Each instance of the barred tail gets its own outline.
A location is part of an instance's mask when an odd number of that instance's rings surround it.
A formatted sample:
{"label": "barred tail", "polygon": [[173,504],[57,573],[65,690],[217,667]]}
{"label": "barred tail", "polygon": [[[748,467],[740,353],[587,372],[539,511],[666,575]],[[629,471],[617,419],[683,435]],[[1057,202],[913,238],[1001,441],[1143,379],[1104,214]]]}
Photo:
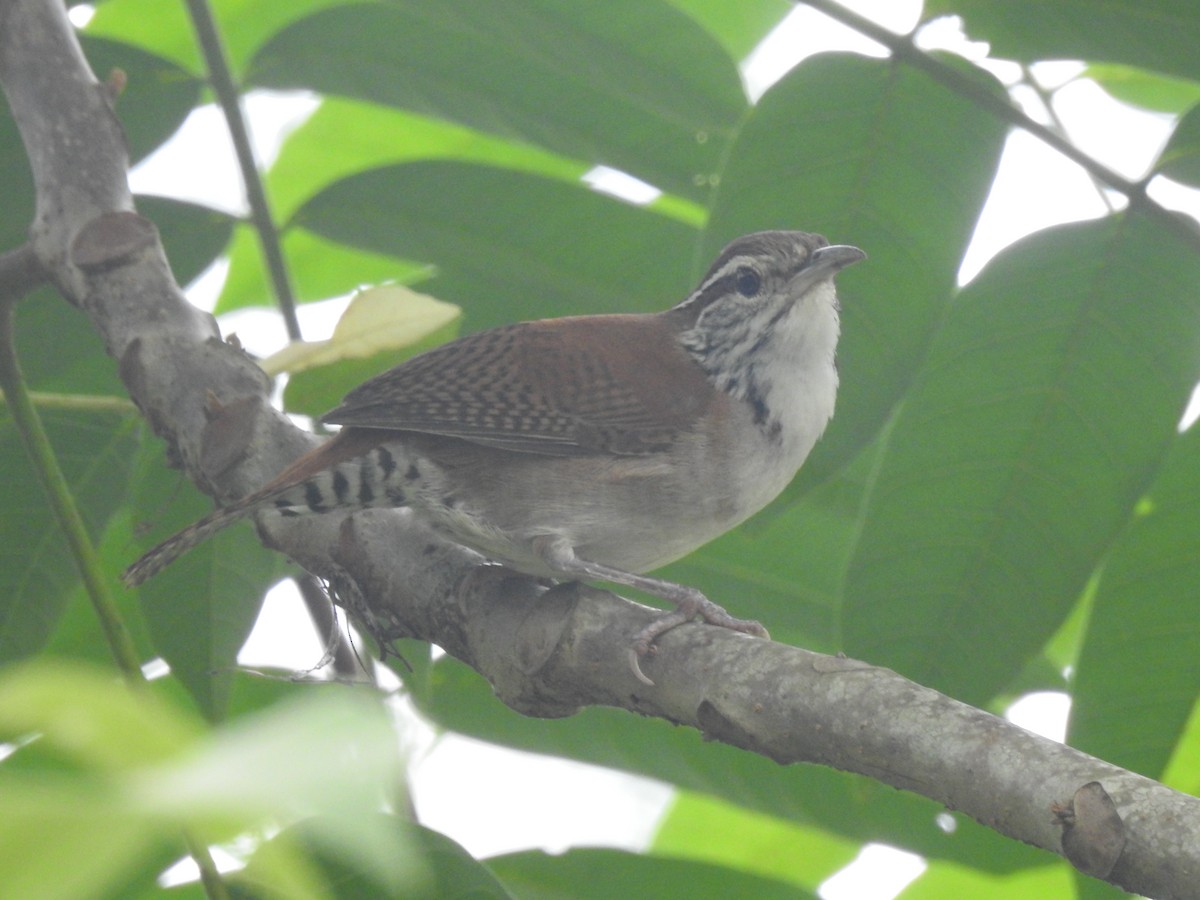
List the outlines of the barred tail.
{"label": "barred tail", "polygon": [[229,506],[215,511],[156,546],[143,555],[124,572],[122,579],[128,588],[140,584],[163,569],[179,557],[224,528],[263,509],[272,509],[285,516],[378,506],[399,506],[405,503],[404,486],[416,464],[397,457],[382,444],[381,432],[370,429],[345,428],[335,437],[301,457],[264,487]]}
{"label": "barred tail", "polygon": [[[260,502],[239,503],[214,511],[150,549],[125,570],[121,579],[127,587],[135,587],[156,574],[180,557],[221,530],[249,516],[259,508]],[[258,498],[246,498],[253,501]]]}

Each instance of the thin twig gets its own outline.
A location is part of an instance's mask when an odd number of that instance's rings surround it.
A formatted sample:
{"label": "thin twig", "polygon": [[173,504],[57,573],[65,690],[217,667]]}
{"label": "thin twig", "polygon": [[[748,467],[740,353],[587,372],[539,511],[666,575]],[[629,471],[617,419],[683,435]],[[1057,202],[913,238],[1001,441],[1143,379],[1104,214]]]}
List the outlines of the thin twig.
{"label": "thin twig", "polygon": [[334,608],[329,597],[314,576],[306,574],[294,579],[309,615],[332,658],[334,670],[338,677],[346,680],[366,678],[373,680],[373,674],[367,664],[361,663],[338,626]]}
{"label": "thin twig", "polygon": [[294,293],[260,171],[255,158],[241,104],[239,91],[234,82],[225,48],[216,25],[208,0],[187,0],[187,5],[209,73],[209,79],[228,125],[246,191],[253,225],[257,234],[274,293],[290,339],[295,341],[302,338],[296,311]]}
{"label": "thin twig", "polygon": [[138,410],[135,404],[127,398],[108,395],[73,394],[42,391],[28,391],[28,396],[35,407],[42,409],[94,412],[112,412],[127,415],[136,414]]}
{"label": "thin twig", "polygon": [[46,493],[49,504],[69,547],[114,659],[130,684],[145,682],[132,638],[123,621],[100,562],[65,477],[58,465],[53,449],[25,385],[15,348],[15,302],[0,303],[0,385],[29,460]]}
{"label": "thin twig", "polygon": [[1146,180],[1136,182],[1125,178],[1082,151],[1065,138],[1025,114],[1006,96],[995,93],[979,82],[916,47],[909,36],[897,34],[831,0],[802,0],[806,5],[855,30],[886,47],[894,58],[920,70],[938,83],[965,97],[996,117],[1031,134],[1078,165],[1094,178],[1126,196],[1132,206],[1136,206],[1193,246],[1200,249],[1200,233],[1188,221],[1149,198],[1146,192]]}
{"label": "thin twig", "polygon": [[[1058,114],[1053,102],[1053,92],[1044,87],[1037,79],[1030,66],[1023,63],[1020,66],[1022,77],[1021,82],[1034,92],[1050,120],[1051,126],[1055,132],[1065,139],[1070,139],[1064,122]],[[1094,174],[1088,173],[1099,197],[1111,214],[1117,211],[1114,201],[1104,189],[1104,185]]]}

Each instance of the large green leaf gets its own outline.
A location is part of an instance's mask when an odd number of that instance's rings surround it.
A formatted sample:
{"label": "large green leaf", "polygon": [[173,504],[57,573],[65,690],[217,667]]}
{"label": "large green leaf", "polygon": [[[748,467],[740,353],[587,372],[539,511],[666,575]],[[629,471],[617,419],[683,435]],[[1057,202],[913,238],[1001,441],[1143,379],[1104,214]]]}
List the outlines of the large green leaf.
{"label": "large green leaf", "polygon": [[0,169],[4,174],[4,202],[3,213],[0,217],[0,247],[7,249],[18,246],[26,240],[35,210],[34,186],[30,166],[21,137],[4,96],[0,91]]}
{"label": "large green leaf", "polygon": [[670,0],[673,4],[686,12],[709,30],[725,47],[731,58],[740,62],[754,49],[776,24],[780,22],[794,6],[784,0],[740,0],[734,5],[725,0]]}
{"label": "large green leaf", "polygon": [[1087,0],[1012,0],[998,4],[993,0],[928,0],[925,5],[925,18],[952,14],[963,18],[968,36],[989,42],[993,56],[1025,62],[1052,59],[1080,59],[1096,62],[1116,62],[1200,80],[1200,56],[1195,51],[1200,42],[1200,7],[1191,0],[1107,0],[1102,4]]}
{"label": "large green leaf", "polygon": [[859,849],[858,844],[816,829],[797,825],[711,797],[680,791],[660,824],[652,849],[655,854],[694,859],[721,864],[796,884],[813,892],[827,879],[853,860]]}
{"label": "large green leaf", "polygon": [[[392,256],[364,251],[320,238],[311,232],[292,228],[284,233],[281,242],[296,298],[300,302],[320,300],[345,295],[366,284],[389,282],[411,284],[427,279],[433,271],[429,265],[402,260]],[[271,306],[273,294],[267,283],[262,263],[261,246],[251,226],[243,225],[236,229],[229,248],[230,267],[215,312],[221,315],[240,308]]]}
{"label": "large green leaf", "polygon": [[1131,523],[1115,543],[1102,571],[1073,685],[1070,743],[1103,759],[1159,779],[1192,713],[1200,687],[1200,596],[1195,587],[1200,580],[1200,435],[1194,428],[1175,442],[1161,473]]}
{"label": "large green leaf", "polygon": [[1037,234],[1000,255],[958,298],[891,430],[846,585],[844,627],[845,651],[971,702],[983,703],[1005,685],[1060,625],[1162,462],[1185,403],[1200,371],[1200,345],[1194,324],[1200,312],[1200,258],[1160,221],[1132,213]]}
{"label": "large green leaf", "polygon": [[105,81],[116,68],[125,74],[125,85],[114,105],[124,130],[131,160],[135,162],[146,156],[175,132],[199,100],[202,84],[195,76],[166,59],[146,52],[130,44],[82,35],[80,41],[85,55],[97,78]]}
{"label": "large green leaf", "polygon": [[[396,738],[377,694],[339,686],[309,689],[304,696],[207,734],[197,716],[163,702],[153,689],[133,692],[108,670],[40,660],[0,672],[0,738],[26,738],[24,745],[0,769],[0,871],[5,871],[5,890],[13,896],[65,898],[130,895],[128,878],[143,879],[147,859],[162,859],[163,843],[177,843],[184,828],[205,839],[220,840],[259,831],[264,825],[310,815],[303,828],[307,842],[393,890],[414,870],[414,856],[389,818],[377,815],[380,787],[395,785],[401,772]],[[265,896],[314,896],[280,891],[281,884],[309,887],[307,859],[293,843],[287,850],[254,854],[259,886]],[[63,761],[58,766],[29,764],[31,757]]]}
{"label": "large green leaf", "polygon": [[469,329],[573,312],[590,313],[663,309],[683,299],[691,287],[687,271],[697,232],[678,221],[595,192],[583,186],[492,167],[446,162],[422,162],[373,170],[341,180],[316,196],[297,213],[295,222],[323,236],[367,250],[434,264],[438,273],[427,291],[463,307]]}
{"label": "large green leaf", "polygon": [[[0,474],[5,486],[5,515],[0,518],[0,663],[38,653],[52,634],[79,580],[77,567],[7,412],[0,416]],[[129,416],[118,413],[71,411],[45,411],[41,416],[60,467],[93,541],[98,539],[108,519],[125,498],[136,440]]]}
{"label": "large green leaf", "polygon": [[[870,440],[906,391],[953,293],[962,256],[993,178],[1005,137],[1005,126],[967,100],[904,65],[845,54],[817,56],[803,63],[765,94],[740,131],[724,168],[704,243],[710,253],[735,234],[766,228],[796,228],[824,233],[832,242],[858,245],[869,258],[838,278],[843,314],[843,337],[837,354],[842,377],[836,417],[799,476],[793,494],[836,471]],[[998,94],[1003,92],[994,78],[954,58],[944,60]]]}
{"label": "large green leaf", "polygon": [[[0,466],[6,487],[5,516],[0,517],[0,626],[0,659],[10,659],[39,652],[55,630],[80,582],[75,565],[7,411],[0,405]],[[59,406],[40,409],[57,459],[94,542],[99,541],[109,520],[124,502],[131,472],[131,461],[137,442],[132,420],[133,409],[104,411]],[[106,356],[86,317],[46,289],[28,297],[17,309],[17,348],[29,388],[53,394],[107,395],[120,403],[124,390],[116,376],[114,362]],[[79,610],[93,644],[98,642],[94,613],[88,607]]]}
{"label": "large green leaf", "polygon": [[[287,138],[267,178],[276,218],[284,222],[312,195],[341,178],[378,166],[421,159],[449,159],[484,163],[576,181],[584,174],[587,166],[530,146],[480,133],[472,129],[406,111],[340,98],[326,98],[315,112]],[[411,282],[415,276],[427,277],[430,269],[388,256],[371,254],[322,241],[304,230],[290,229],[283,235],[283,247],[296,292],[300,301],[321,299],[346,293],[362,285],[388,280]],[[263,278],[260,246],[247,227],[241,229],[230,251],[230,269],[216,310],[221,312],[247,305],[265,304],[270,295]]]}
{"label": "large green leaf", "polygon": [[778,898],[782,900],[803,900],[817,896],[791,884],[708,863],[650,856],[609,849],[576,849],[557,856],[534,851],[497,857],[488,861],[488,865],[515,895],[530,900],[567,900],[609,900],[614,897],[686,897],[698,900],[724,900],[731,897]]}
{"label": "large green leaf", "polygon": [[[159,0],[106,0],[96,4],[95,14],[86,29],[89,34],[107,36],[137,45],[172,60],[193,72],[200,73],[206,69],[185,4],[163,3]],[[214,0],[211,4],[225,50],[235,71],[240,70],[250,55],[283,25],[319,8],[340,3],[344,0]]]}
{"label": "large green leaf", "polygon": [[[404,877],[394,879],[390,887],[349,859],[343,850],[329,846],[317,825],[328,831],[330,824],[306,820],[280,834],[272,842],[286,840],[301,847],[318,867],[335,900],[443,900],[447,898],[469,898],[473,900],[511,900],[513,895],[506,891],[486,865],[473,859],[462,847],[444,835],[396,816],[376,815],[379,831],[394,833],[396,840],[410,851],[409,870]],[[236,880],[252,890],[255,885],[255,870],[259,855]]]}
{"label": "large green leaf", "polygon": [[399,0],[389,4],[354,4],[321,11],[282,30],[257,53],[246,75],[250,83],[271,88],[299,88],[363,99],[445,118],[486,132],[514,138],[590,163],[614,166],[666,190],[695,197],[705,196],[731,131],[747,107],[735,64],[710,34],[664,0],[615,0],[597,5],[567,3],[562,0],[500,0],[467,8],[418,0]]}
{"label": "large green leaf", "polygon": [[140,212],[155,223],[175,277],[181,285],[186,285],[208,267],[228,245],[232,234],[234,219],[228,214],[188,202],[163,197],[139,196],[136,201]]}
{"label": "large green leaf", "polygon": [[485,164],[577,181],[588,168],[580,161],[558,156],[542,148],[492,135],[449,121],[405,110],[339,97],[326,97],[316,111],[287,137],[268,176],[276,215],[285,220],[309,197],[340,178],[380,166],[425,159],[448,159]]}
{"label": "large green leaf", "polygon": [[49,289],[34,292],[20,304],[17,310],[17,348],[25,378],[32,390],[70,394],[83,394],[124,398],[126,390],[117,376],[117,365],[106,353],[87,317]]}
{"label": "large green leaf", "polygon": [[1192,107],[1179,121],[1160,157],[1156,167],[1159,173],[1191,187],[1200,186],[1200,105]]}
{"label": "large green leaf", "polygon": [[1089,64],[1083,75],[1099,83],[1110,95],[1123,102],[1151,110],[1178,115],[1200,102],[1200,82],[1167,76],[1140,68],[1109,63]]}
{"label": "large green leaf", "polygon": [[942,864],[932,861],[926,872],[900,894],[898,900],[994,900],[1011,900],[1015,898],[1045,900],[1056,897],[1065,900],[1074,896],[1072,870],[1065,863],[1047,865],[1013,874],[994,875],[954,864]]}
{"label": "large green leaf", "polygon": [[[142,613],[156,651],[170,666],[174,675],[184,684],[206,716],[217,721],[225,716],[236,665],[236,657],[257,617],[266,590],[286,573],[283,557],[264,549],[246,524],[229,529],[207,541],[136,589]],[[158,442],[146,442],[138,452],[132,511],[140,538],[128,547],[128,562],[166,536],[211,510],[211,504],[186,484],[181,475],[164,467]]]}

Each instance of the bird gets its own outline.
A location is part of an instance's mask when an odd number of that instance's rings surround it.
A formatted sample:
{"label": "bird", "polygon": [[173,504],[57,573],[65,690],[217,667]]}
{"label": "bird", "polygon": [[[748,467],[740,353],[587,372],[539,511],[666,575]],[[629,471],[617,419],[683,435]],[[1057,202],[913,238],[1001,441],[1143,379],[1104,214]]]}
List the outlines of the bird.
{"label": "bird", "polygon": [[252,515],[296,516],[377,507],[409,507],[439,533],[521,573],[566,581],[598,581],[641,590],[673,605],[632,636],[630,655],[635,673],[646,683],[637,662],[666,631],[695,620],[763,638],[768,634],[759,622],[736,618],[695,588],[646,574],[693,551],[761,510],[789,484],[833,416],[839,379],[835,356],[841,328],[834,276],[867,256],[861,249],[803,231],[762,231],[741,236],[725,246],[690,295],[660,312],[569,316],[506,325],[474,333],[420,354],[354,388],[322,421],[341,428],[331,439],[296,460],[267,485],[203,518],[145,553],[122,575],[126,585],[135,587],[215,532]]}

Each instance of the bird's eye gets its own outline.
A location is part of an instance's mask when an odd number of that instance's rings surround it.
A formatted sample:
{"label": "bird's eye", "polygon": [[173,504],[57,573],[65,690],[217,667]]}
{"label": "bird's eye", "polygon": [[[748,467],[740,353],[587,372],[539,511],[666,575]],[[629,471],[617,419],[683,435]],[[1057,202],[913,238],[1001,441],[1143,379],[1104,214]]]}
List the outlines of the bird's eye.
{"label": "bird's eye", "polygon": [[758,294],[762,285],[761,275],[751,267],[743,266],[737,270],[735,277],[735,285],[738,293],[747,298],[752,297]]}

